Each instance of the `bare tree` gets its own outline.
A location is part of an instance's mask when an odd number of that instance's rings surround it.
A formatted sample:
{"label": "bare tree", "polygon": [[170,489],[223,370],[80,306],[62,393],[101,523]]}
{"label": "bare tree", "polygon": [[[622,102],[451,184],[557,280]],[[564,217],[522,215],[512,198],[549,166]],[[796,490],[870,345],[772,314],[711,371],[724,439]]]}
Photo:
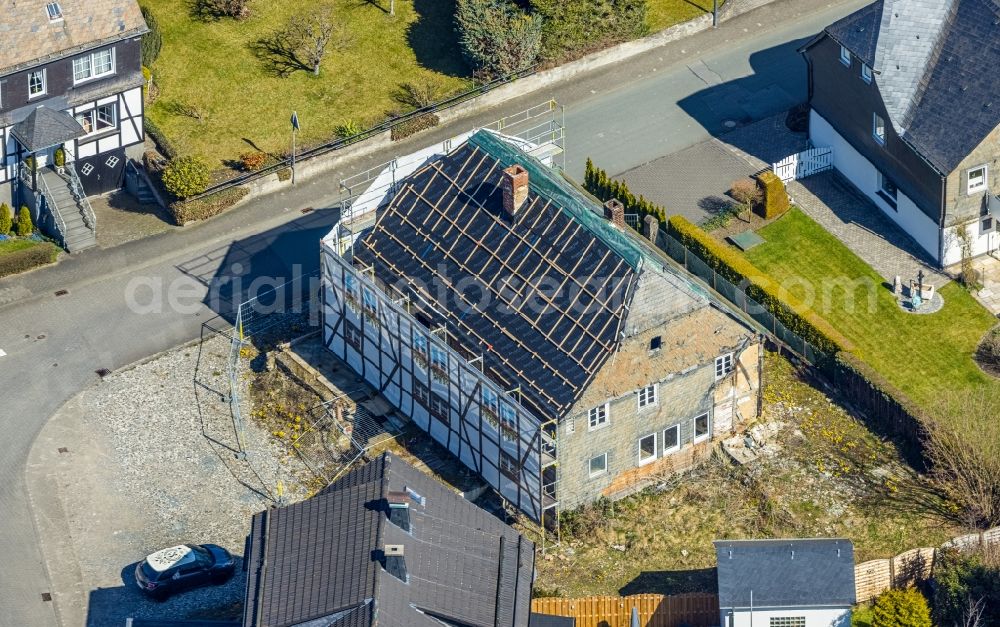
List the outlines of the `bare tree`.
{"label": "bare tree", "polygon": [[204,20],[216,20],[227,17],[239,20],[244,20],[250,17],[252,10],[252,4],[251,0],[192,0],[191,5],[192,13],[197,17]]}
{"label": "bare tree", "polygon": [[762,192],[755,182],[749,179],[740,179],[733,182],[731,186],[730,193],[731,197],[743,206],[746,211],[746,219],[749,224],[751,221],[751,214],[753,205],[759,203],[763,197]]}
{"label": "bare tree", "polygon": [[930,478],[937,491],[951,504],[956,521],[977,528],[986,528],[1000,524],[1000,423],[995,419],[1000,413],[1000,399],[990,390],[983,389],[975,392],[952,392],[943,397],[933,409],[933,416],[925,420],[924,453],[930,464]]}
{"label": "bare tree", "polygon": [[985,598],[980,598],[975,600],[970,596],[967,600],[967,605],[963,613],[961,627],[985,627],[984,617],[985,613]]}
{"label": "bare tree", "polygon": [[334,43],[338,47],[343,46],[346,42],[333,18],[332,5],[320,5],[305,13],[293,15],[284,27],[259,40],[251,45],[256,55],[271,66],[275,73],[286,76],[297,70],[311,71],[315,75],[319,76],[322,62]]}

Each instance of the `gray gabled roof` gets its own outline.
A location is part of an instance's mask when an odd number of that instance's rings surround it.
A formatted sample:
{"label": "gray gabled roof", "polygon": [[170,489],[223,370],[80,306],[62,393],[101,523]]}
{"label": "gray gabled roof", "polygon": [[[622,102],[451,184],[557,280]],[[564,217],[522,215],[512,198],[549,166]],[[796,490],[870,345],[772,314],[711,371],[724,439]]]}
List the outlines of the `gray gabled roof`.
{"label": "gray gabled roof", "polygon": [[754,608],[775,607],[846,607],[855,604],[854,554],[852,542],[846,539],[786,539],[782,540],[722,540],[714,542],[716,548],[720,609],[749,608],[752,604]]}
{"label": "gray gabled roof", "polygon": [[1000,124],[1000,102],[996,102],[997,85],[993,73],[986,69],[1000,66],[1000,5],[994,0],[880,0],[830,25],[825,32],[875,70],[874,79],[896,133],[941,173],[949,173]]}
{"label": "gray gabled roof", "polygon": [[[528,623],[535,546],[507,525],[397,457],[388,453],[348,474],[312,498],[291,506],[265,511],[254,516],[247,554],[248,578],[244,627],[371,627],[377,618],[378,627],[441,627],[436,617],[449,623],[485,627],[525,627]],[[403,494],[409,489],[424,499],[424,505],[411,498],[408,510],[411,528],[409,533],[387,519],[389,493]],[[396,577],[381,552],[388,545],[402,545],[407,581]]]}
{"label": "gray gabled roof", "polygon": [[52,147],[82,136],[86,134],[79,122],[66,112],[55,110],[45,106],[38,106],[22,120],[13,126],[12,134],[30,153]]}

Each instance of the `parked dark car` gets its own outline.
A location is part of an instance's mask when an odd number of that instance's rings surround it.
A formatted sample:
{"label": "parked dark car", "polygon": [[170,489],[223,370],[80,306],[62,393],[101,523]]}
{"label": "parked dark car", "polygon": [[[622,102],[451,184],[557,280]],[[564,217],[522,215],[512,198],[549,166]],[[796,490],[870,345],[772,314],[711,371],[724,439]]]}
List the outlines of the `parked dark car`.
{"label": "parked dark car", "polygon": [[138,564],[135,569],[135,577],[139,588],[154,598],[161,599],[179,591],[209,584],[219,584],[225,582],[233,575],[235,568],[235,559],[225,548],[212,544],[197,545],[185,544],[157,551]]}

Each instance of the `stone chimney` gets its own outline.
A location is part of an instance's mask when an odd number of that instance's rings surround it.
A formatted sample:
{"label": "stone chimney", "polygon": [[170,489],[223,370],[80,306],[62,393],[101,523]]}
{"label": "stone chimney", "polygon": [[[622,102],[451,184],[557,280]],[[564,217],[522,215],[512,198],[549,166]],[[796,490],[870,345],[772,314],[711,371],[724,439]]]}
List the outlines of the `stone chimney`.
{"label": "stone chimney", "polygon": [[619,200],[612,198],[605,203],[604,208],[605,217],[615,226],[622,229],[625,227],[624,206]]}
{"label": "stone chimney", "polygon": [[502,183],[503,206],[505,213],[512,217],[516,216],[526,200],[529,192],[529,174],[521,165],[515,164],[502,171]]}
{"label": "stone chimney", "polygon": [[654,215],[648,215],[644,217],[645,227],[645,234],[648,240],[656,246],[659,227],[659,220]]}

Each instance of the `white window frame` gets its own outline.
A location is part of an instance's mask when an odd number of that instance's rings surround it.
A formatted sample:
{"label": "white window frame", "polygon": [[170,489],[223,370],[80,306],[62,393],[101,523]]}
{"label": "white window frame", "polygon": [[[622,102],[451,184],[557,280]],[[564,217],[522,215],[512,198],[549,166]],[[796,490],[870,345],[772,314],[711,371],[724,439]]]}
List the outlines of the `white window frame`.
{"label": "white window frame", "polygon": [[735,364],[734,359],[734,354],[731,352],[716,357],[715,362],[715,377],[716,381],[723,379],[733,372]]}
{"label": "white window frame", "polygon": [[[116,59],[115,50],[113,47],[94,51],[73,59],[72,61],[73,79],[73,84],[76,85],[109,76],[114,74],[116,69]],[[110,68],[106,71],[99,73],[96,72],[98,55],[104,55],[106,52],[110,57]],[[81,62],[86,62],[86,67],[87,73],[83,76],[79,76],[78,67],[84,67]]]}
{"label": "white window frame", "polygon": [[840,49],[840,60],[846,67],[850,67],[852,62],[852,55],[849,49],[841,44]]}
{"label": "white window frame", "polygon": [[[692,433],[693,441],[697,443],[708,439],[711,435],[712,428],[710,415],[707,413],[699,414],[692,419]],[[705,418],[706,424],[706,432],[699,436],[697,433],[697,423],[700,418]]]}
{"label": "white window frame", "polygon": [[[608,473],[608,453],[605,452],[592,457],[588,461],[588,469],[589,477],[594,478]],[[593,462],[598,459],[602,459],[602,469],[595,472],[593,468]]]}
{"label": "white window frame", "polygon": [[872,81],[872,71],[871,67],[864,63],[861,63],[861,77],[865,82],[870,84]]}
{"label": "white window frame", "polygon": [[[681,437],[680,424],[676,424],[664,429],[661,442],[661,454],[666,455],[678,451],[681,447]],[[672,430],[676,432],[676,443],[668,448],[666,444],[668,440],[666,433]]]}
{"label": "white window frame", "polygon": [[609,425],[610,421],[610,410],[609,403],[606,403],[590,409],[588,413],[588,431],[594,431],[603,428]]}
{"label": "white window frame", "polygon": [[[45,68],[29,72],[28,76],[29,86],[28,94],[29,100],[46,95],[47,91],[47,73]],[[40,74],[41,78],[41,91],[37,93],[32,94],[32,80],[35,74]]]}
{"label": "white window frame", "polygon": [[657,406],[658,402],[658,385],[654,383],[640,389],[637,394],[638,404],[638,408],[641,409]]}
{"label": "white window frame", "polygon": [[785,616],[774,616],[770,617],[768,627],[805,627],[807,623],[805,616]]}
{"label": "white window frame", "polygon": [[50,2],[46,4],[46,14],[50,22],[57,22],[63,20],[62,10],[59,2]]}
{"label": "white window frame", "polygon": [[[884,119],[876,113],[873,113],[873,121],[872,134],[874,139],[881,145],[885,145],[886,141],[886,127]],[[879,133],[879,128],[881,125],[881,136]]]}
{"label": "white window frame", "polygon": [[[984,164],[968,169],[966,173],[967,195],[971,195],[988,189],[988,164]],[[981,183],[973,187],[972,173],[980,170],[982,171]]]}
{"label": "white window frame", "polygon": [[[658,448],[657,445],[657,433],[653,432],[639,438],[638,464],[639,466],[648,464],[655,461],[658,457],[657,452]],[[648,439],[652,437],[653,444],[652,453],[647,457],[643,457],[642,445],[643,441]]]}
{"label": "white window frame", "polygon": [[[80,118],[86,118],[90,125],[90,129],[86,134],[86,136],[117,130],[118,126],[117,103],[107,103],[102,105],[98,105],[85,111],[77,113],[74,117],[86,130],[86,123]],[[110,109],[111,113],[111,123],[106,126],[100,127],[101,117],[100,109]],[[109,123],[104,119],[105,124]]]}
{"label": "white window frame", "polygon": [[[898,188],[892,180],[887,177],[880,171],[876,169],[877,179],[877,193],[881,198],[895,210],[897,210],[898,196]],[[886,189],[886,183],[890,184],[893,188],[893,190]]]}

